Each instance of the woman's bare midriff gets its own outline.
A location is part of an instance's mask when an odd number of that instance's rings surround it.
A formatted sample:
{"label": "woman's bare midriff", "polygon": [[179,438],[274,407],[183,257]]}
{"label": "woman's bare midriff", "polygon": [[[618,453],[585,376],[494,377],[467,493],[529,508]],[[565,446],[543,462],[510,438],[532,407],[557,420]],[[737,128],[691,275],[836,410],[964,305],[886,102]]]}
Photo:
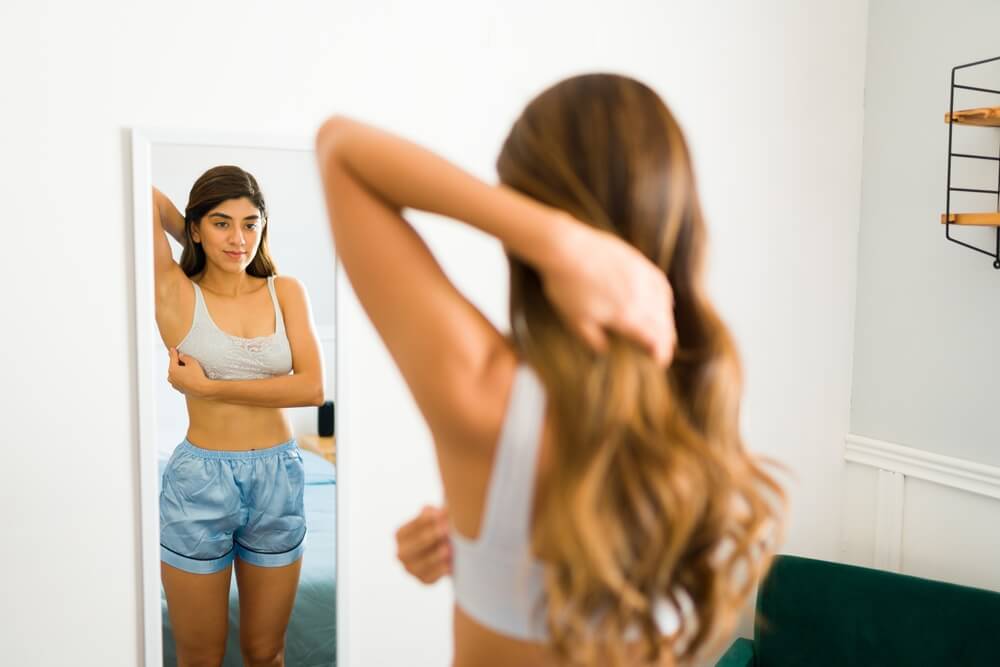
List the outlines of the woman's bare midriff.
{"label": "woman's bare midriff", "polygon": [[[548,646],[533,642],[522,641],[496,633],[481,625],[465,613],[458,605],[453,605],[453,614],[454,656],[453,667],[507,667],[514,665],[521,667],[555,667],[562,665]],[[642,651],[640,645],[633,643],[627,646],[626,664],[635,666],[649,664],[641,659]],[[598,649],[598,654],[592,664],[597,665],[611,664],[611,658]],[[673,667],[675,663],[671,656],[663,654],[659,663],[660,667]]]}
{"label": "woman's bare midriff", "polygon": [[206,449],[237,451],[268,448],[286,442],[294,436],[291,427],[281,408],[247,406],[187,397],[189,420],[187,439],[196,446]]}
{"label": "woman's bare midriff", "polygon": [[481,625],[464,613],[459,606],[454,605],[453,610],[454,655],[452,667],[507,667],[511,665],[522,667],[547,667],[558,664],[550,650],[541,644],[518,640],[498,634]]}

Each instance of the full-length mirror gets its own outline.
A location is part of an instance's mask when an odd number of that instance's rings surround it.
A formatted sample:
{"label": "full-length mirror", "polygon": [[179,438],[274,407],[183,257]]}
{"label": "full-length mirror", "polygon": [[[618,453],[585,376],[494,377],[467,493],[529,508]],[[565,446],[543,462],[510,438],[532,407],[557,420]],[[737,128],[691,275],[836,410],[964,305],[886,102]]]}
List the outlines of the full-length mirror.
{"label": "full-length mirror", "polygon": [[336,458],[334,391],[336,387],[336,264],[312,148],[307,141],[184,135],[136,130],[133,134],[135,221],[140,384],[144,599],[147,665],[161,656],[164,665],[190,664],[255,665],[333,665],[336,661]]}

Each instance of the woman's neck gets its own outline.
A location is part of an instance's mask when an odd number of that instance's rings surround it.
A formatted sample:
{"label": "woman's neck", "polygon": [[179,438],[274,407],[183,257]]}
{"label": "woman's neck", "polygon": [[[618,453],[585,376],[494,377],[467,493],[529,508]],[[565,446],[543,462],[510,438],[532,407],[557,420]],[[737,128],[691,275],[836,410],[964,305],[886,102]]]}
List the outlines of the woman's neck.
{"label": "woman's neck", "polygon": [[238,273],[229,272],[218,269],[209,263],[196,281],[202,289],[206,289],[213,293],[236,298],[242,295],[259,289],[258,279],[249,275],[245,270]]}

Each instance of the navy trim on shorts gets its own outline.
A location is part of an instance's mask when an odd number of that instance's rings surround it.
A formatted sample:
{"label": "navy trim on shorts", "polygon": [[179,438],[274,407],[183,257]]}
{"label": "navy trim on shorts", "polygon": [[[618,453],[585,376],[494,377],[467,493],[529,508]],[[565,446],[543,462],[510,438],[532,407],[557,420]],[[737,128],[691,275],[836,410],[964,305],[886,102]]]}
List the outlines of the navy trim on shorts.
{"label": "navy trim on shorts", "polygon": [[204,562],[214,561],[225,557],[232,553],[235,548],[235,544],[230,550],[219,556],[211,558],[199,558],[182,554],[160,543],[161,547],[174,554],[183,558],[198,561],[206,561]]}

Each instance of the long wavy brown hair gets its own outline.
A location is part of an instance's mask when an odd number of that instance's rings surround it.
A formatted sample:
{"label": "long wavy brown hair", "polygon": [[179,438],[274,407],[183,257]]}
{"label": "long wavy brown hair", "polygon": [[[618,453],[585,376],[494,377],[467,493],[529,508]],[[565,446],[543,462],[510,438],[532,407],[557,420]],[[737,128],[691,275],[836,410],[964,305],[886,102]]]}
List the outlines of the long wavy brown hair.
{"label": "long wavy brown hair", "polygon": [[269,250],[268,235],[269,221],[266,204],[261,189],[253,175],[237,166],[224,165],[211,168],[199,177],[191,188],[185,212],[185,242],[179,265],[188,277],[196,276],[204,271],[207,260],[201,244],[194,241],[192,233],[193,226],[200,224],[203,217],[225,200],[247,198],[259,209],[262,223],[261,239],[257,252],[246,269],[247,274],[260,278],[266,278],[276,274],[276,267]]}
{"label": "long wavy brown hair", "polygon": [[[623,338],[613,336],[606,354],[596,354],[566,327],[546,297],[536,271],[509,256],[512,338],[519,353],[538,373],[547,391],[555,439],[551,471],[540,488],[531,540],[545,568],[545,619],[554,652],[566,664],[626,664],[638,654],[645,665],[687,664],[703,656],[731,631],[756,582],[765,573],[782,532],[785,497],[779,482],[744,446],[739,430],[742,372],[733,339],[707,297],[701,274],[707,237],[688,149],[676,121],[657,93],[636,80],[612,74],[587,74],[562,81],[537,96],[515,122],[496,164],[502,183],[629,242],[665,272],[674,293],[677,342],[673,363],[665,371],[648,353]],[[670,636],[661,635],[654,613],[664,601],[678,610],[682,627]]]}

